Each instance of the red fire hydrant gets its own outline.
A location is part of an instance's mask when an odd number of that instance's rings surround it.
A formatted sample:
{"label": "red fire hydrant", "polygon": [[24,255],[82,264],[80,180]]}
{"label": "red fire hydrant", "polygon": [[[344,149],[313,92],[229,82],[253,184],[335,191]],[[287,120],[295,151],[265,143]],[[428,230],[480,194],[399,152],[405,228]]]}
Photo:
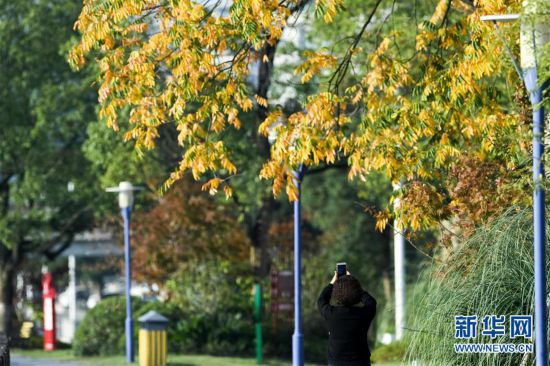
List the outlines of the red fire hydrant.
{"label": "red fire hydrant", "polygon": [[43,276],[42,280],[43,296],[44,331],[44,350],[49,351],[54,350],[56,345],[56,328],[55,305],[55,300],[56,294],[51,273],[47,272]]}

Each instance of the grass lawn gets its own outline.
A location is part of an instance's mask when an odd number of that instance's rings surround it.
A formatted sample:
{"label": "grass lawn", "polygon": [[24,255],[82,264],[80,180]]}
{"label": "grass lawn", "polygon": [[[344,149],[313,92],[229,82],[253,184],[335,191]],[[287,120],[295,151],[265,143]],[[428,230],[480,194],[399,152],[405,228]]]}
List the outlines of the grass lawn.
{"label": "grass lawn", "polygon": [[[126,360],[124,356],[103,357],[86,357],[82,358],[74,356],[71,350],[59,350],[51,352],[45,352],[41,350],[25,350],[15,349],[11,351],[15,355],[20,355],[28,357],[53,360],[68,361],[76,361],[86,365],[103,366],[127,366]],[[255,359],[251,358],[225,357],[221,357],[201,355],[168,355],[168,366],[248,366],[256,365]],[[266,360],[263,365],[270,366],[286,366],[290,365],[290,361],[276,360]],[[377,363],[372,365],[387,366],[402,366],[398,363],[385,363],[381,364]],[[314,366],[314,364],[306,364],[306,366]]]}

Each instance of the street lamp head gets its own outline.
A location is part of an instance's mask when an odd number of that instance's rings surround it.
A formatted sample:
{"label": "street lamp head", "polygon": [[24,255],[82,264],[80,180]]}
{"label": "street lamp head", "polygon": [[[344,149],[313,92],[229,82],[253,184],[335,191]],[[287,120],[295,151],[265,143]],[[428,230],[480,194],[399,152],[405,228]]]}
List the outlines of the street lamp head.
{"label": "street lamp head", "polygon": [[124,181],[119,183],[119,207],[122,208],[127,208],[132,206],[133,204],[133,187],[131,183],[129,182]]}
{"label": "street lamp head", "polygon": [[550,13],[543,11],[539,1],[535,0],[527,0],[523,2],[524,16],[521,26],[520,38],[521,60],[521,67],[525,70],[536,67],[540,58],[540,54],[544,47],[550,40]]}
{"label": "street lamp head", "polygon": [[513,22],[519,19],[521,15],[517,14],[498,14],[496,15],[485,15],[480,17],[481,22],[482,21],[501,22]]}
{"label": "street lamp head", "polygon": [[[523,18],[521,22],[520,42],[521,62],[521,68],[525,70],[536,67],[537,63],[537,59],[542,49],[550,40],[550,13],[543,11],[540,0],[526,0],[522,2],[523,12]],[[520,19],[520,14],[501,14],[497,15],[487,15],[479,17],[483,21],[490,21],[496,24],[503,22],[512,22]]]}
{"label": "street lamp head", "polygon": [[143,188],[139,187],[133,186],[130,182],[124,181],[120,182],[118,187],[110,187],[105,190],[108,192],[115,192],[119,194],[118,196],[119,206],[121,209],[125,209],[133,205],[133,191],[140,190]]}

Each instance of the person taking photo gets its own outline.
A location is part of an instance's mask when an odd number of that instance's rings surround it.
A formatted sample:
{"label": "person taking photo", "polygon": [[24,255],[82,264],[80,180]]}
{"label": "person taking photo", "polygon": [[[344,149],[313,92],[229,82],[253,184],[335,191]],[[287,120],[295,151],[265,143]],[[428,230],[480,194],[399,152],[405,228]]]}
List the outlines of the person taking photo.
{"label": "person taking photo", "polygon": [[[318,299],[317,306],[327,326],[329,335],[328,354],[328,366],[371,366],[370,357],[371,353],[367,341],[367,334],[371,323],[376,314],[376,301],[367,291],[363,290],[359,281],[346,270],[344,275],[338,275],[336,271],[331,281],[322,291]],[[331,297],[335,305],[331,306]]]}

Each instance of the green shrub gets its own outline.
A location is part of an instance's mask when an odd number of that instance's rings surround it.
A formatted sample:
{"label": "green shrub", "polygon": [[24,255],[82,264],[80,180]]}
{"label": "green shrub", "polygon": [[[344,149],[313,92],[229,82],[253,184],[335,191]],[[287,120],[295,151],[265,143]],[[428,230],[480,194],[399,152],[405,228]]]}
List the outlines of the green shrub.
{"label": "green shrub", "polygon": [[[177,273],[168,282],[168,288],[171,293],[170,301],[165,303],[133,300],[134,328],[136,341],[139,328],[138,318],[150,310],[154,310],[168,318],[168,349],[170,353],[194,353],[230,356],[253,356],[255,351],[255,332],[253,316],[252,285],[252,277],[237,266],[228,266],[223,264],[207,263],[196,267],[194,271]],[[102,301],[88,313],[78,329],[73,345],[74,353],[78,355],[100,355],[123,354],[125,349],[124,325],[125,319],[125,302],[123,296]],[[304,315],[304,343],[308,361],[326,361],[327,337],[323,322],[316,309]],[[278,332],[274,336],[270,330],[271,321],[269,313],[264,313],[263,324],[264,353],[265,357],[291,358],[292,325],[283,326],[285,322],[281,318]],[[269,312],[269,282],[263,283],[265,304],[264,311]]]}
{"label": "green shrub", "polygon": [[[263,349],[265,357],[284,359],[291,359],[292,355],[292,338],[294,331],[293,314],[280,314],[278,319],[276,331],[273,331],[271,314],[267,313],[263,322]],[[328,334],[324,322],[319,313],[311,313],[309,316],[303,315],[303,324],[302,331],[304,335],[303,339],[304,347],[304,357],[306,362],[313,363],[326,364],[328,353]]]}
{"label": "green shrub", "polygon": [[252,320],[251,314],[247,315],[239,312],[224,312],[221,308],[219,312],[211,314],[188,314],[177,322],[175,332],[180,340],[178,347],[181,352],[188,353],[201,353],[231,356],[232,355],[249,356],[253,355],[255,347],[254,338],[254,326]]}
{"label": "green shrub", "polygon": [[402,361],[405,356],[407,348],[407,344],[402,341],[395,341],[387,345],[381,345],[376,347],[372,353],[371,360],[373,363],[382,362],[389,362]]}
{"label": "green shrub", "polygon": [[43,349],[44,345],[44,338],[45,337],[33,334],[29,338],[25,338],[15,337],[10,340],[10,348],[31,349]]}
{"label": "green shrub", "polygon": [[192,270],[183,268],[171,276],[166,285],[167,289],[170,293],[171,302],[181,308],[187,314],[193,313],[212,314],[222,311],[227,312],[247,312],[253,308],[251,291],[254,283],[249,267],[246,263],[233,264],[226,261],[205,261],[197,264]]}
{"label": "green shrub", "polygon": [[182,269],[173,275],[167,283],[167,288],[170,293],[172,304],[181,309],[184,315],[179,317],[173,329],[173,337],[178,340],[173,345],[179,352],[192,353],[207,353],[221,355],[253,355],[255,347],[254,342],[254,325],[252,317],[253,304],[251,291],[253,283],[253,279],[248,265],[232,263],[225,261],[205,261],[194,266],[192,270]]}
{"label": "green shrub", "polygon": [[254,351],[254,341],[255,331],[253,321],[251,314],[246,314],[238,312],[232,313],[219,312],[212,320],[213,324],[212,330],[208,335],[208,341],[205,348],[205,353],[236,355],[252,355]]}
{"label": "green shrub", "polygon": [[[154,302],[147,302],[137,299],[132,299],[132,303],[134,323],[134,339],[137,345],[137,335],[139,331],[139,323],[137,319],[149,311],[154,310],[168,318],[167,335],[169,352],[178,353],[203,353],[221,355],[253,355],[254,349],[254,328],[251,313],[247,314],[235,309],[221,309],[213,313],[186,313],[176,305],[170,303]],[[125,348],[125,297],[114,297],[101,301],[98,305],[88,312],[77,330],[73,344],[73,352],[79,356],[124,354]]]}
{"label": "green shrub", "polygon": [[[99,302],[94,308],[89,311],[77,329],[73,342],[73,351],[75,355],[80,356],[105,355],[122,354],[125,349],[125,328],[126,306],[124,297],[118,296],[108,298]],[[132,298],[132,308],[134,316],[135,328],[137,328],[136,317],[136,311],[144,304],[143,300]]]}
{"label": "green shrub", "polygon": [[265,355],[271,356],[284,359],[289,359],[292,355],[292,338],[293,330],[291,325],[279,320],[277,329],[275,333],[271,327],[271,321],[264,321],[263,334],[264,346],[263,350]]}

